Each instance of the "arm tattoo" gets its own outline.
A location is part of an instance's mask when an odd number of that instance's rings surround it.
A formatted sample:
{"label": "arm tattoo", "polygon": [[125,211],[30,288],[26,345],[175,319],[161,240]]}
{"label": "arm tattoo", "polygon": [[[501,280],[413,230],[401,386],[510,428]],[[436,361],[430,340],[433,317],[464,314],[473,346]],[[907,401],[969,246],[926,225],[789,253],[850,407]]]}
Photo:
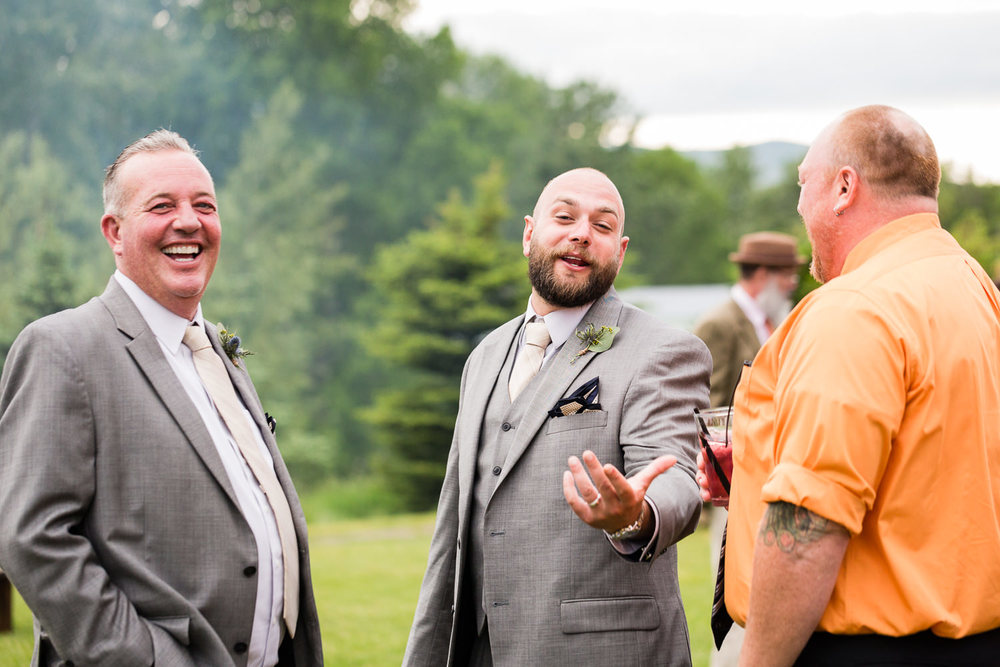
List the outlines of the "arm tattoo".
{"label": "arm tattoo", "polygon": [[798,545],[814,542],[828,534],[846,530],[838,524],[822,517],[802,507],[783,501],[778,501],[768,505],[760,530],[760,537],[766,546],[776,546],[785,553],[793,553]]}

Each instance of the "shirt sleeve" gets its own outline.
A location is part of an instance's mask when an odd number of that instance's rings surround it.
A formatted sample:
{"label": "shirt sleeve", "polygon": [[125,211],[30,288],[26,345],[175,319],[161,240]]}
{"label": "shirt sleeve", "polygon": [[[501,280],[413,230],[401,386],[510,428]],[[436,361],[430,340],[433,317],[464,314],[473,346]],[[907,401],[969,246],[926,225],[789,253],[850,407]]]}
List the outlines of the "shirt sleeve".
{"label": "shirt sleeve", "polygon": [[762,490],[763,502],[786,501],[843,525],[852,535],[859,533],[866,513],[870,510],[902,417],[906,397],[907,359],[905,342],[896,325],[861,293],[833,291],[801,318],[783,351],[775,398],[775,465]]}

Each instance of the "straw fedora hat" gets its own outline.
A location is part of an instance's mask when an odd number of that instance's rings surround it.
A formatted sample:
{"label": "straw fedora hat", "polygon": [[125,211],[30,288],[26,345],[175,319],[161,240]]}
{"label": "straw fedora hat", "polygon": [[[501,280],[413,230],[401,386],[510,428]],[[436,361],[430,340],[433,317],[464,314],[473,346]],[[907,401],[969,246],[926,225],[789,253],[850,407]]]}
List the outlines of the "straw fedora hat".
{"label": "straw fedora hat", "polygon": [[806,263],[806,259],[797,253],[797,241],[793,236],[781,233],[764,231],[744,235],[740,238],[737,252],[729,254],[729,260],[736,263],[745,264],[756,264],[769,267],[797,267]]}

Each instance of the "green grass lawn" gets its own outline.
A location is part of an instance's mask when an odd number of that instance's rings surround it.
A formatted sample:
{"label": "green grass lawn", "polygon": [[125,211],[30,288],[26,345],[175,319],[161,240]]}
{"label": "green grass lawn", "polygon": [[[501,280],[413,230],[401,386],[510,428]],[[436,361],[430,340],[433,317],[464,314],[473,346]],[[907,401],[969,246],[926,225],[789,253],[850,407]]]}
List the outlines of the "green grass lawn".
{"label": "green grass lawn", "polygon": [[[433,514],[355,519],[315,521],[310,524],[310,545],[314,586],[317,597],[327,665],[364,667],[400,665],[425,565],[433,523]],[[708,529],[702,528],[679,544],[679,567],[680,583],[691,635],[693,660],[696,667],[707,667],[711,640],[709,624],[713,583],[711,573]],[[14,633],[0,635],[0,667],[22,667],[30,661],[32,642],[31,617],[22,601],[15,596]]]}

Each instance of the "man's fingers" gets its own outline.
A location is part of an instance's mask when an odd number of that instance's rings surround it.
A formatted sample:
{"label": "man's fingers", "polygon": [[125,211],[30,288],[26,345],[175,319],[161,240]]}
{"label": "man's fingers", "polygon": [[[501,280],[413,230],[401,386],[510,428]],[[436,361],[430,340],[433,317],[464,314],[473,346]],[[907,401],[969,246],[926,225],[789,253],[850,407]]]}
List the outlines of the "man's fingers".
{"label": "man's fingers", "polygon": [[[593,485],[601,495],[609,498],[612,494],[623,499],[637,494],[643,497],[653,479],[667,470],[677,462],[676,457],[668,455],[661,456],[651,462],[643,469],[631,478],[627,478],[612,464],[602,465],[594,453],[588,450],[583,453],[582,459]],[[572,460],[576,457],[571,457],[571,470],[573,469]],[[580,486],[580,480],[577,476],[577,485]],[[579,473],[585,472],[581,468]]]}
{"label": "man's fingers", "polygon": [[577,457],[572,456],[568,458],[568,463],[570,470],[571,480],[575,485],[576,495],[581,498],[586,503],[594,502],[601,494],[600,488],[595,485]]}
{"label": "man's fingers", "polygon": [[598,492],[605,496],[617,495],[618,490],[615,484],[609,480],[605,468],[595,454],[587,449],[582,456],[591,480]]}
{"label": "man's fingers", "polygon": [[632,477],[630,481],[633,487],[644,495],[646,490],[654,479],[674,465],[677,461],[676,457],[668,455],[664,455],[654,460],[650,463],[642,470]]}
{"label": "man's fingers", "polygon": [[711,500],[711,495],[708,489],[708,482],[704,473],[699,471],[696,475],[696,481],[699,487],[699,492],[704,502]]}
{"label": "man's fingers", "polygon": [[578,492],[575,484],[573,474],[569,471],[564,471],[563,475],[562,484],[565,499],[576,514],[582,519],[585,518],[583,514],[589,509],[585,501],[583,501]]}

